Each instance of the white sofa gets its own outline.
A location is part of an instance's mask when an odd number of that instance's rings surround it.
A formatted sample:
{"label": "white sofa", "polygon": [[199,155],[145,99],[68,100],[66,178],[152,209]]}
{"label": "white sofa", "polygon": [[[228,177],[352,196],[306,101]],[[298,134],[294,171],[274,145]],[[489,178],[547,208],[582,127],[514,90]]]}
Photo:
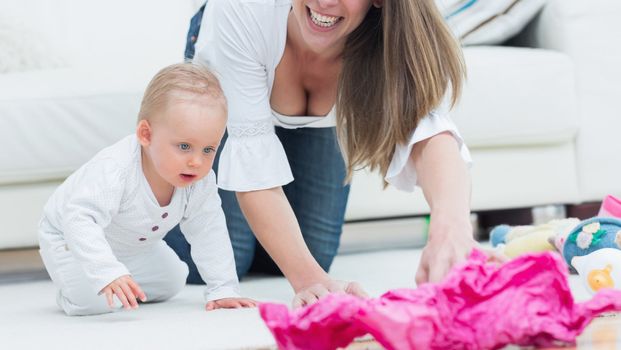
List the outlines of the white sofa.
{"label": "white sofa", "polygon": [[[621,36],[613,15],[621,13],[621,3],[612,1],[549,0],[541,15],[520,37],[521,43],[534,48],[490,47],[466,47],[465,51],[469,77],[464,95],[453,116],[471,150],[474,160],[472,210],[502,209],[598,200],[608,193],[621,194],[621,162],[615,162],[615,150],[621,149],[621,116],[615,102],[621,95],[621,48],[613,44]],[[38,35],[28,37],[49,48],[49,68],[0,74],[0,249],[36,246],[36,226],[44,203],[55,187],[69,174],[99,150],[133,131],[141,94],[151,76],[161,67],[181,60],[188,21],[198,5],[194,0],[125,1],[61,0],[50,2],[43,0],[4,0],[0,5],[0,31],[2,16],[23,19],[20,25]],[[420,191],[414,194],[400,193],[391,188],[383,192],[379,176],[361,171],[354,178],[347,214],[347,220],[374,219],[422,214],[428,210]],[[15,35],[24,37],[28,30],[16,30]]]}

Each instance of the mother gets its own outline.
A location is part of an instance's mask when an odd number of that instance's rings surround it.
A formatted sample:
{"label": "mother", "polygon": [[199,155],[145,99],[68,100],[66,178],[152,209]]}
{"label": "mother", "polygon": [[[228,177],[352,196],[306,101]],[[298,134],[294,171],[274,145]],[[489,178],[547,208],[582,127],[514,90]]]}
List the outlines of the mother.
{"label": "mother", "polygon": [[[418,283],[440,280],[453,264],[464,259],[475,244],[469,219],[470,182],[466,164],[470,161],[468,151],[447,113],[459,96],[464,70],[460,49],[431,0],[210,0],[204,9],[194,60],[211,66],[219,75],[229,106],[228,138],[219,151],[218,182],[240,277],[252,270],[272,273],[282,271],[297,293],[295,304],[311,303],[328,292],[341,289],[354,294],[365,294],[356,284],[331,280],[327,273],[338,247],[349,189],[345,184],[354,170],[364,167],[380,170],[387,183],[403,190],[412,191],[416,184],[422,188],[431,209],[429,240],[424,250],[416,277]],[[201,282],[189,254],[189,248],[179,231],[171,231],[166,240],[191,267],[189,282]],[[186,52],[191,56],[193,52],[191,45]]]}

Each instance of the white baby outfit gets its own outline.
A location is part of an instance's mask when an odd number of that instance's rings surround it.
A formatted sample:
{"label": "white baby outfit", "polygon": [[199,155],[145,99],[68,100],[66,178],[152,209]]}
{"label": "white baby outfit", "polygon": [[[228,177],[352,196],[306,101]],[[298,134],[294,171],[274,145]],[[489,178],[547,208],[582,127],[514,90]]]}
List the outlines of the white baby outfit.
{"label": "white baby outfit", "polygon": [[141,148],[135,135],[130,135],[102,151],[72,174],[54,193],[45,206],[39,229],[40,252],[50,276],[59,289],[57,300],[61,308],[69,315],[97,314],[111,311],[103,295],[97,295],[108,284],[119,277],[130,274],[141,287],[150,301],[165,300],[175,295],[185,284],[188,268],[162,239],[169,230],[180,223],[182,232],[192,247],[191,254],[206,285],[205,301],[239,296],[239,287],[232,250],[216,185],[215,175],[212,171],[203,179],[185,188],[176,188],[170,203],[163,207],[159,205],[142,171]]}
{"label": "white baby outfit", "polygon": [[[195,62],[206,64],[215,71],[219,78],[227,100],[229,117],[227,127],[228,137],[220,156],[218,172],[218,187],[233,191],[251,191],[281,186],[291,182],[293,178],[284,149],[275,133],[274,124],[286,128],[315,127],[335,127],[335,107],[325,117],[300,116],[292,117],[279,115],[271,110],[270,99],[276,68],[284,52],[287,35],[287,20],[291,7],[291,0],[209,0],[205,9],[196,46]],[[470,155],[456,127],[449,117],[449,104],[447,100],[422,120],[412,133],[408,143],[397,145],[385,179],[396,188],[412,192],[417,182],[415,168],[410,156],[413,144],[448,130],[458,141],[462,157],[467,163],[471,162]]]}

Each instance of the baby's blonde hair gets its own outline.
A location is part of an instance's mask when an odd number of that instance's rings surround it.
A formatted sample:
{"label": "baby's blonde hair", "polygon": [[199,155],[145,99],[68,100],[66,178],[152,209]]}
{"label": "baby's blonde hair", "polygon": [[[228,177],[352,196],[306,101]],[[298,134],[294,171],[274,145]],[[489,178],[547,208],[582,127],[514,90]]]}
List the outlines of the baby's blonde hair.
{"label": "baby's blonde hair", "polygon": [[145,120],[151,121],[156,111],[160,110],[173,97],[181,97],[188,94],[200,97],[211,98],[215,102],[222,103],[226,111],[226,101],[218,79],[206,66],[189,62],[170,65],[160,70],[153,78],[148,85],[145,91],[138,116],[138,122]]}

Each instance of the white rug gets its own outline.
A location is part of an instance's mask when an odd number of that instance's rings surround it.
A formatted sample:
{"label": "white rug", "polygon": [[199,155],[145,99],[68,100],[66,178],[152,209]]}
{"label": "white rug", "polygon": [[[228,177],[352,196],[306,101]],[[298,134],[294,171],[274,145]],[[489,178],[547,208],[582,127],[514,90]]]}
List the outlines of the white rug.
{"label": "white rug", "polygon": [[[0,286],[0,349],[104,349],[108,350],[131,349],[269,349],[275,346],[272,336],[264,325],[256,309],[203,311],[202,286],[188,286],[176,297],[165,303],[141,305],[138,310],[88,317],[66,317],[55,304],[55,289],[50,281],[35,282]],[[390,251],[337,256],[331,272],[333,278],[356,280],[373,296],[378,296],[390,289],[405,287],[414,287],[414,277],[420,254],[419,250],[396,250]],[[294,294],[284,278],[254,278],[242,282],[241,286],[243,295],[262,301],[274,301],[289,304]]]}

